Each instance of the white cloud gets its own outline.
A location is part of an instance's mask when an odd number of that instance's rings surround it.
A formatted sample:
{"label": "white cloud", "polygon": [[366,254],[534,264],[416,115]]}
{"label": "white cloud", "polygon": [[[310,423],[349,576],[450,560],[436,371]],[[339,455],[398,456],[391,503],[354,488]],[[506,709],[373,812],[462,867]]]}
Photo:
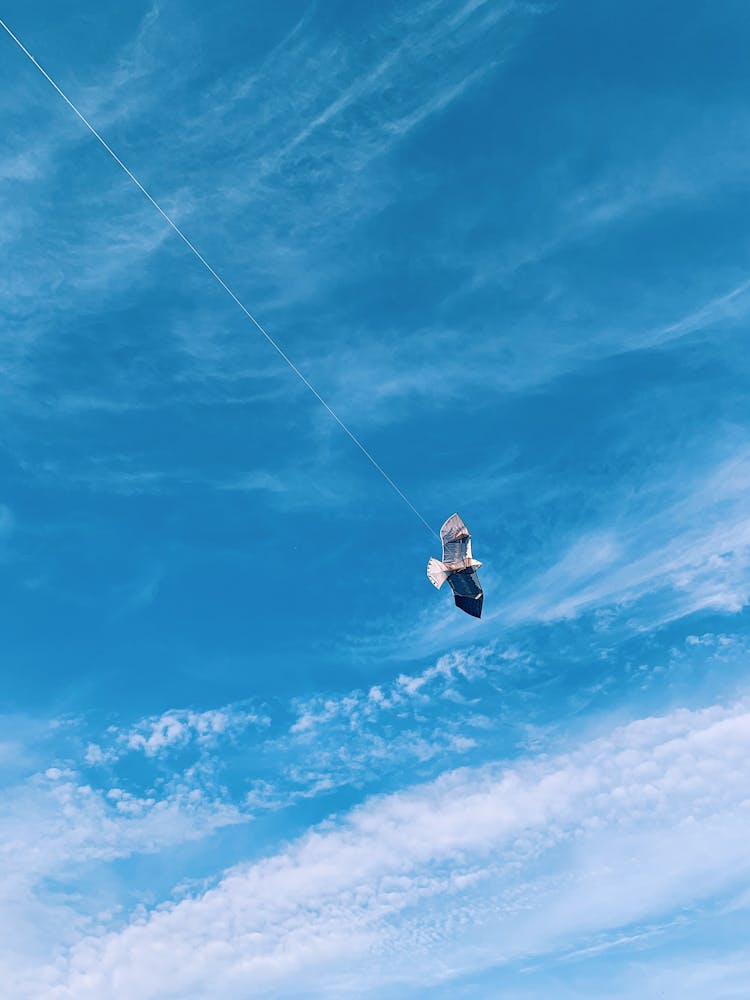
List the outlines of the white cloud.
{"label": "white cloud", "polygon": [[299,700],[296,705],[297,717],[291,728],[293,734],[302,735],[308,733],[317,736],[318,727],[327,725],[334,721],[344,723],[351,728],[356,728],[362,723],[375,722],[386,712],[400,711],[414,701],[426,702],[446,695],[456,678],[471,680],[483,676],[489,671],[497,671],[512,664],[514,669],[528,661],[528,657],[513,647],[503,649],[494,644],[449,653],[439,657],[434,664],[415,674],[400,673],[392,682],[372,686],[368,691],[356,690],[340,697],[318,697],[308,700]]}
{"label": "white cloud", "polygon": [[253,781],[246,803],[252,808],[277,808],[345,786],[363,787],[388,775],[400,775],[406,768],[430,764],[431,774],[459,755],[477,749],[480,731],[486,735],[486,717],[478,715],[477,699],[466,696],[472,684],[491,674],[496,677],[504,671],[525,671],[531,658],[514,648],[498,648],[493,645],[460,651],[439,657],[435,663],[414,674],[401,673],[392,680],[342,694],[292,700],[291,707],[294,717],[286,733],[264,741],[262,750],[265,760],[273,760],[273,773]]}
{"label": "white cloud", "polygon": [[90,743],[86,753],[86,761],[93,765],[116,760],[129,752],[141,752],[147,757],[159,757],[192,746],[202,749],[215,747],[220,739],[229,740],[236,738],[241,732],[251,726],[263,728],[269,724],[268,717],[245,709],[236,704],[217,709],[198,711],[187,709],[171,709],[161,714],[140,720],[128,729],[110,727],[107,734],[108,738],[103,746],[98,743]]}
{"label": "white cloud", "polygon": [[140,724],[138,728],[124,735],[125,743],[129,749],[141,750],[148,756],[154,756],[169,748],[185,745],[193,741],[199,745],[213,744],[219,736],[235,732],[251,724],[261,724],[261,718],[253,713],[225,709],[200,712],[188,711],[170,711],[155,719],[148,720]]}
{"label": "white cloud", "polygon": [[623,536],[614,535],[603,549],[601,535],[595,532],[577,540],[555,565],[531,582],[525,595],[510,604],[505,614],[510,621],[535,617],[543,621],[575,616],[587,607],[607,603],[631,603],[645,594],[667,589],[673,593],[667,617],[687,614],[702,609],[736,612],[750,599],[750,581],[747,570],[750,565],[750,452],[744,446],[731,458],[701,472],[698,482],[683,484],[679,498],[652,516],[632,521]]}
{"label": "white cloud", "polygon": [[389,981],[429,985],[489,965],[593,944],[592,938],[656,918],[728,890],[750,875],[746,846],[750,777],[744,763],[750,750],[750,710],[744,702],[638,721],[561,755],[449,773],[433,783],[370,801],[339,820],[333,819],[269,858],[229,870],[214,889],[143,915],[117,932],[86,935],[62,960],[44,970],[36,988],[55,998],[138,998],[223,996],[382,995]]}
{"label": "white cloud", "polygon": [[[207,830],[244,819],[235,807],[213,800],[200,788],[177,781],[166,795],[153,792],[138,796],[118,788],[98,789],[91,786],[73,768],[53,766],[24,783],[5,790],[0,821],[3,836],[1,852],[4,871],[29,878],[51,875],[65,867],[97,858],[108,859],[158,850],[167,845],[205,835]],[[34,838],[28,839],[29,830],[36,830]]]}
{"label": "white cloud", "polygon": [[76,888],[82,873],[136,855],[156,854],[184,843],[199,840],[224,827],[248,821],[248,815],[186,774],[168,786],[138,796],[119,787],[94,788],[72,767],[53,766],[16,785],[4,788],[0,810],[0,922],[4,928],[0,952],[5,996],[31,996],[28,988],[19,984],[35,964],[49,954],[50,944],[71,942],[96,920],[109,918],[97,912],[97,895],[107,896],[114,877],[110,871],[89,900],[86,893]]}

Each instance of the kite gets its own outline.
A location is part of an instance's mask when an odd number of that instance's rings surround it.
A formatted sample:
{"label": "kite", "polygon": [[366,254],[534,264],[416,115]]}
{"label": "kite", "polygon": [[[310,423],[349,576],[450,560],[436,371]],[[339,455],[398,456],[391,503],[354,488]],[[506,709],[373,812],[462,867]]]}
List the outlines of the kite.
{"label": "kite", "polygon": [[438,590],[447,580],[453,592],[456,606],[473,617],[480,618],[483,604],[483,592],[476,571],[482,564],[472,557],[471,538],[469,531],[459,515],[456,513],[447,519],[440,530],[440,535],[442,542],[442,561],[430,557],[427,568],[427,576]]}

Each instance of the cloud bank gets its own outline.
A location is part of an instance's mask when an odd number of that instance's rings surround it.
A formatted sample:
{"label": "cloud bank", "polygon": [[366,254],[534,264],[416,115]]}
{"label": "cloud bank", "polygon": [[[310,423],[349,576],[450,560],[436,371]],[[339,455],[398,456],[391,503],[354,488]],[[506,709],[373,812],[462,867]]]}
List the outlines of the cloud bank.
{"label": "cloud bank", "polygon": [[645,922],[662,921],[745,884],[750,876],[745,836],[750,815],[750,777],[744,764],[750,751],[750,706],[739,703],[639,720],[559,754],[452,771],[433,782],[370,800],[341,817],[334,817],[272,855],[228,870],[213,889],[142,913],[119,929],[85,935],[23,987],[31,995],[80,1000],[104,996],[123,998],[379,995],[388,988],[427,987],[468,972],[596,944]]}

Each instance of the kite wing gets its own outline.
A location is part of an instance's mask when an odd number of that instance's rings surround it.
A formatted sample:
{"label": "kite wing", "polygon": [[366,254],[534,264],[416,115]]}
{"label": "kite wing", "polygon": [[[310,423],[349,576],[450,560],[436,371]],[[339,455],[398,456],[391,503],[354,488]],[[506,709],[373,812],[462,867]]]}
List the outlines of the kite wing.
{"label": "kite wing", "polygon": [[442,562],[450,567],[462,568],[470,563],[472,558],[471,543],[471,535],[459,515],[455,513],[445,521],[440,531],[440,535],[443,548]]}
{"label": "kite wing", "polygon": [[476,572],[472,567],[454,572],[449,576],[448,581],[453,591],[456,606],[470,615],[477,618],[481,617],[483,598],[483,592]]}
{"label": "kite wing", "polygon": [[483,596],[480,594],[478,598],[474,598],[457,595],[453,596],[456,606],[470,615],[477,618],[481,618]]}
{"label": "kite wing", "polygon": [[431,557],[429,560],[427,568],[427,575],[430,581],[438,589],[444,584],[450,575],[450,571],[443,563],[436,559]]}

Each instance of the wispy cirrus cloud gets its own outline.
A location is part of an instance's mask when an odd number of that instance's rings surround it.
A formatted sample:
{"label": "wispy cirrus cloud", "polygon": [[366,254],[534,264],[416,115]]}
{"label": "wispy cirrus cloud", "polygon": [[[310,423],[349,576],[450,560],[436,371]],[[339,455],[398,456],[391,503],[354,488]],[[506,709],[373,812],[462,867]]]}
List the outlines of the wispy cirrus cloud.
{"label": "wispy cirrus cloud", "polygon": [[[479,73],[462,74],[460,56],[490,28],[508,21],[508,45],[523,20],[524,9],[510,5],[483,11],[467,6],[449,31],[442,4],[425,3],[406,14],[391,12],[378,23],[364,62],[360,47],[320,36],[313,20],[292,30],[253,72],[227,76],[213,86],[201,106],[178,124],[170,120],[171,145],[168,164],[152,146],[144,163],[138,162],[139,141],[132,127],[139,114],[159,115],[153,92],[175,76],[159,63],[153,41],[166,15],[156,7],[146,14],[134,40],[118,58],[106,83],[72,88],[71,97],[103,132],[125,121],[137,152],[119,151],[173,217],[203,233],[209,255],[216,249],[215,265],[230,279],[234,266],[252,267],[252,306],[260,305],[271,286],[288,302],[295,289],[319,292],[326,256],[320,241],[341,239],[341,224],[350,232],[361,217],[381,205],[387,185],[379,184],[379,199],[368,171],[372,159],[385,157],[392,145],[460,96]],[[89,189],[77,218],[66,219],[66,226],[45,225],[45,257],[57,249],[57,305],[89,311],[91,298],[117,297],[117,288],[147,279],[149,261],[172,235],[164,223],[117,172],[116,166],[103,163],[101,188]],[[66,142],[88,138],[72,118],[69,129],[57,114],[43,155],[14,152],[6,162],[7,175],[42,188],[56,172],[66,169]],[[26,257],[12,253],[15,270],[6,274],[4,291],[18,309],[22,300],[43,328],[49,288],[50,274]],[[229,247],[221,234],[231,217],[236,223],[239,212],[253,217],[251,248]],[[212,296],[203,277],[181,253],[184,274],[203,296]],[[329,153],[346,131],[349,169],[342,171]],[[225,350],[225,368],[231,369],[242,350],[241,346]],[[306,85],[291,96],[285,81],[304,78]],[[268,183],[274,182],[273,216],[268,213]],[[202,166],[209,154],[216,164],[209,179]],[[26,236],[41,214],[35,213],[18,236]],[[214,231],[205,232],[204,219],[211,218]],[[331,231],[332,213],[340,220],[336,231]],[[367,198],[358,197],[359,186],[369,189]],[[181,175],[179,189],[172,182],[176,170]],[[199,382],[204,375],[198,366],[192,373]],[[26,355],[23,364],[34,365],[34,356]],[[422,71],[428,62],[433,70],[428,77]],[[24,200],[34,200],[30,187]]]}
{"label": "wispy cirrus cloud", "polygon": [[[429,121],[438,117],[499,67],[536,13],[531,5],[467,5],[447,16],[445,4],[424,3],[408,12],[390,10],[377,20],[368,43],[323,31],[315,18],[304,18],[252,69],[228,66],[200,100],[184,106],[182,116],[163,123],[170,150],[141,143],[138,122],[158,123],[160,111],[153,94],[188,85],[196,65],[185,66],[182,82],[161,63],[155,40],[165,32],[170,12],[154,8],[110,67],[97,66],[98,84],[60,81],[169,212],[182,225],[252,308],[279,325],[282,343],[300,326],[294,308],[317,302],[333,280],[341,281],[341,247],[358,240],[357,229],[397,198],[389,156]],[[70,164],[86,136],[62,109],[34,125],[45,155],[16,150],[7,161],[7,172],[24,186],[15,242],[25,253],[8,252],[15,265],[0,288],[23,335],[0,340],[4,398],[17,415],[7,446],[23,470],[39,479],[130,496],[196,484],[191,471],[125,451],[114,435],[76,457],[63,448],[45,455],[29,447],[28,435],[37,420],[80,424],[93,410],[120,425],[149,412],[188,405],[286,407],[299,390],[288,373],[269,364],[253,332],[171,236],[171,231],[96,147],[87,150],[91,173],[84,186]],[[289,507],[339,504],[347,490],[330,491],[310,480],[296,457],[282,475],[252,467],[245,473],[219,472],[216,487],[265,494]],[[156,301],[149,316],[134,315],[125,338],[112,339],[106,329],[113,313],[128,312],[135,297]],[[312,325],[318,346],[299,343],[295,349],[312,375],[325,360],[330,338]],[[179,273],[179,292],[165,315],[153,277],[158,265],[160,277]],[[40,221],[50,200],[68,206],[62,216]],[[297,431],[305,443],[320,430],[314,419]],[[346,162],[330,154],[346,137]],[[37,253],[29,256],[30,234],[36,234]],[[287,80],[306,81],[291,94]],[[349,281],[356,258],[348,254]]]}
{"label": "wispy cirrus cloud", "polygon": [[621,535],[617,530],[595,532],[576,541],[557,563],[530,584],[538,596],[530,603],[522,596],[506,610],[510,621],[537,615],[546,618],[573,616],[591,605],[615,604],[630,605],[646,594],[668,593],[666,617],[685,615],[704,608],[736,613],[750,600],[747,569],[750,564],[750,507],[747,500],[750,471],[748,451],[742,447],[730,458],[703,472],[691,488],[679,490],[673,502]]}

